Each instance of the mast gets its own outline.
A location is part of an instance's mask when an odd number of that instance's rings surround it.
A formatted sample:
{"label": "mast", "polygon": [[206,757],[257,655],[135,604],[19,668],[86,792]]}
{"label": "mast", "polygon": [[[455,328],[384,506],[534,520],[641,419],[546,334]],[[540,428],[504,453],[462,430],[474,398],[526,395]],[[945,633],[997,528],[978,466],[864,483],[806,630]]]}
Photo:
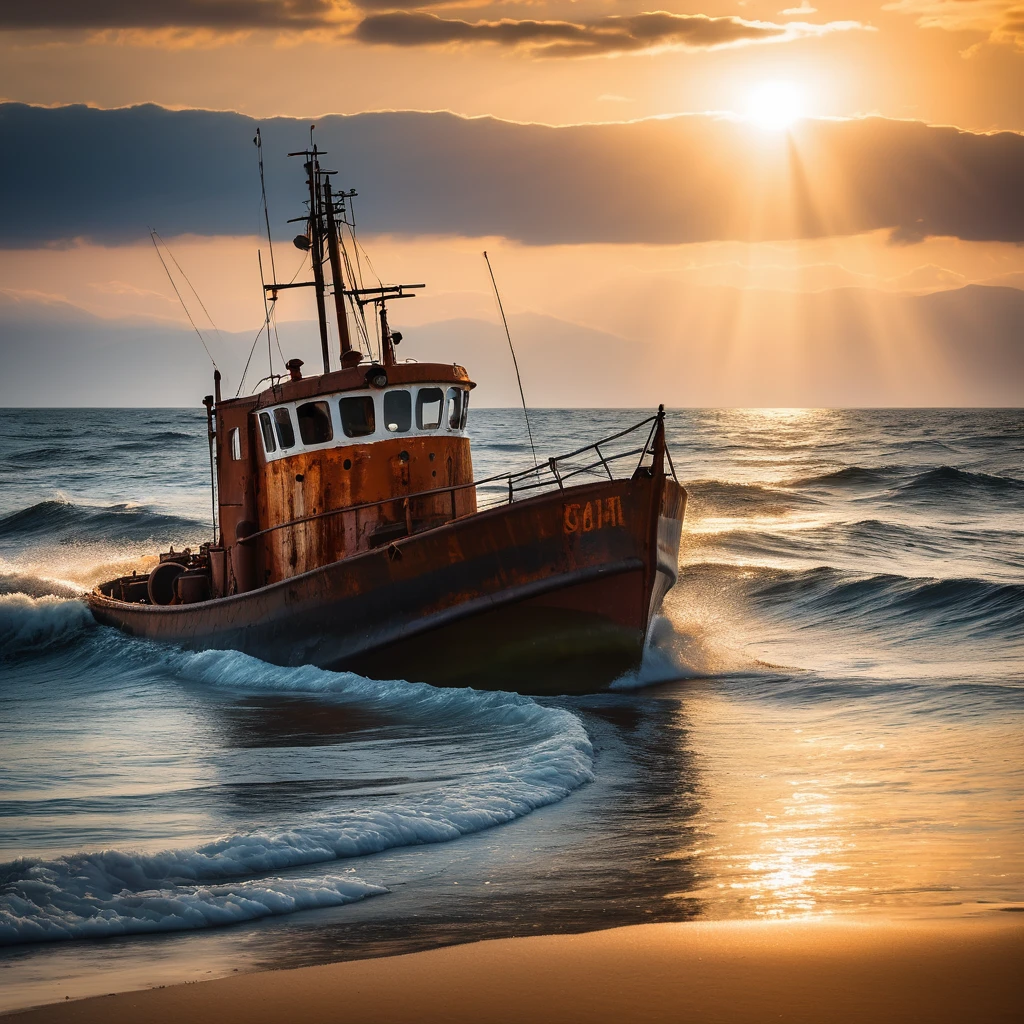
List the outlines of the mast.
{"label": "mast", "polygon": [[345,293],[339,242],[333,197],[329,176],[325,174],[323,193],[326,216],[328,247],[331,268],[342,365],[346,365],[346,356],[352,349],[344,298]]}
{"label": "mast", "polygon": [[396,362],[394,347],[394,340],[388,323],[385,299],[382,297],[379,302],[379,315],[381,334],[382,362],[385,367],[393,366]]}
{"label": "mast", "polygon": [[308,175],[308,182],[310,197],[309,223],[310,229],[311,257],[315,288],[324,373],[330,372],[329,353],[325,301],[325,288],[323,271],[324,243],[319,183],[320,173],[317,148],[314,144],[311,157],[305,165]]}
{"label": "mast", "polygon": [[[365,324],[364,309],[367,304],[379,304],[382,336],[382,361],[387,367],[396,363],[394,346],[400,342],[402,333],[390,331],[384,306],[385,300],[411,298],[417,290],[424,288],[424,284],[380,285],[374,288],[358,288],[354,279],[351,288],[346,289],[343,268],[343,243],[339,234],[337,216],[340,208],[334,204],[356,195],[355,191],[332,191],[328,176],[338,172],[320,169],[319,156],[323,155],[315,145],[310,149],[288,153],[289,157],[304,157],[309,193],[309,210],[306,216],[290,219],[289,223],[306,223],[307,232],[293,238],[293,244],[302,251],[310,253],[314,280],[264,283],[264,292],[276,301],[281,291],[294,288],[315,287],[324,373],[330,372],[323,265],[325,244],[330,259],[342,363],[343,369],[355,366],[362,360],[362,353],[352,345],[345,305],[346,296],[352,301],[354,310],[358,310],[360,321]],[[349,277],[355,277],[349,265]]]}

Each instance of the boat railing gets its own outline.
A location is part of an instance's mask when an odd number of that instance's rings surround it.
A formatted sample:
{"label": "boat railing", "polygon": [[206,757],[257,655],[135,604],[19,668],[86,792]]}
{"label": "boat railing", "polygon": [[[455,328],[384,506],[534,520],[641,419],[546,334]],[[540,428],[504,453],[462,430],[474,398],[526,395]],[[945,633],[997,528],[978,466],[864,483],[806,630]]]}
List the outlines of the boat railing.
{"label": "boat railing", "polygon": [[[478,511],[513,503],[518,500],[533,496],[534,492],[564,489],[568,481],[578,477],[588,476],[597,479],[616,480],[612,466],[627,459],[637,459],[631,475],[640,470],[649,455],[653,457],[655,436],[658,424],[664,417],[663,408],[658,413],[605,438],[515,473],[504,473],[471,482],[435,488],[342,507],[289,520],[252,533],[238,540],[244,545],[280,530],[327,518],[389,505],[397,505],[402,511],[411,530],[410,504],[413,500],[441,495],[451,495],[453,512],[456,492],[476,487]],[[678,481],[667,443],[664,448],[672,478]],[[645,442],[639,446],[633,442],[648,427]]]}

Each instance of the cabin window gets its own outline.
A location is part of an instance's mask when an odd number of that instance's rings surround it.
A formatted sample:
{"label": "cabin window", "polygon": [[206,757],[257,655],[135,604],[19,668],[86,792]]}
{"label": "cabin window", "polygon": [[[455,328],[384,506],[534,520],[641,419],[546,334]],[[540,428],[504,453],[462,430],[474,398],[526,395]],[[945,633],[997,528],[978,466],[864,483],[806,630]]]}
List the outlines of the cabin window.
{"label": "cabin window", "polygon": [[262,412],[259,416],[259,420],[265,451],[268,455],[276,451],[273,424],[269,412]]}
{"label": "cabin window", "polygon": [[467,423],[470,394],[468,390],[464,390],[462,398],[462,406],[460,424],[460,429],[465,431]]}
{"label": "cabin window", "polygon": [[445,419],[449,430],[459,430],[461,422],[462,390],[458,388],[448,388],[446,404],[447,411]]}
{"label": "cabin window", "polygon": [[240,461],[242,457],[241,440],[240,429],[236,427],[230,431],[230,448],[232,461]]}
{"label": "cabin window", "polygon": [[302,442],[307,445],[314,445],[328,442],[333,439],[333,428],[329,406],[326,401],[315,401],[298,406],[297,413],[300,434]]}
{"label": "cabin window", "polygon": [[426,387],[420,389],[417,396],[417,428],[428,430],[438,428],[441,424],[444,396],[442,389],[435,387]]}
{"label": "cabin window", "polygon": [[385,393],[383,403],[384,420],[386,428],[389,432],[406,432],[411,428],[412,420],[412,412],[411,393],[406,390],[395,390]]}
{"label": "cabin window", "polygon": [[288,408],[279,407],[273,410],[277,439],[281,448],[286,450],[295,446],[294,430]]}
{"label": "cabin window", "polygon": [[361,437],[371,435],[375,432],[375,411],[374,398],[370,395],[342,397],[339,403],[341,423],[344,434],[348,437]]}

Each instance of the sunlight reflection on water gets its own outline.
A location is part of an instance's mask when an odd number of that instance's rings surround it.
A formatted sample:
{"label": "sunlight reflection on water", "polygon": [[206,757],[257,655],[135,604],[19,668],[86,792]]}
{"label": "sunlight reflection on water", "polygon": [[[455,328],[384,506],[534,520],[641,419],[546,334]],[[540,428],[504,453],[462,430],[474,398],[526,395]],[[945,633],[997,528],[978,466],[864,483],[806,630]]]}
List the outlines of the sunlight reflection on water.
{"label": "sunlight reflection on water", "polygon": [[1024,729],[1020,713],[998,721],[888,721],[872,697],[849,699],[827,708],[761,700],[755,706],[746,695],[724,693],[721,688],[696,691],[680,705],[680,720],[700,768],[695,827],[700,839],[695,849],[678,851],[695,868],[696,886],[672,898],[699,903],[706,917],[779,917],[913,906],[1019,899],[1024,875],[1024,850],[1006,821],[1024,820],[1020,782]]}

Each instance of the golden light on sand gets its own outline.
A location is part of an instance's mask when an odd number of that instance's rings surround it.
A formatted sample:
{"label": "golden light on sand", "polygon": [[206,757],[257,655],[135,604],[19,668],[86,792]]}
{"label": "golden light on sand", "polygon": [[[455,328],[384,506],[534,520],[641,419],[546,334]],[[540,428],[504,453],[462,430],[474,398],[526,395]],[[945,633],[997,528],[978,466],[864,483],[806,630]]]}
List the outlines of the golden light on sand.
{"label": "golden light on sand", "polygon": [[754,124],[765,131],[785,131],[806,114],[806,101],[804,92],[796,83],[785,81],[768,81],[757,84],[747,96],[745,107],[746,117]]}

